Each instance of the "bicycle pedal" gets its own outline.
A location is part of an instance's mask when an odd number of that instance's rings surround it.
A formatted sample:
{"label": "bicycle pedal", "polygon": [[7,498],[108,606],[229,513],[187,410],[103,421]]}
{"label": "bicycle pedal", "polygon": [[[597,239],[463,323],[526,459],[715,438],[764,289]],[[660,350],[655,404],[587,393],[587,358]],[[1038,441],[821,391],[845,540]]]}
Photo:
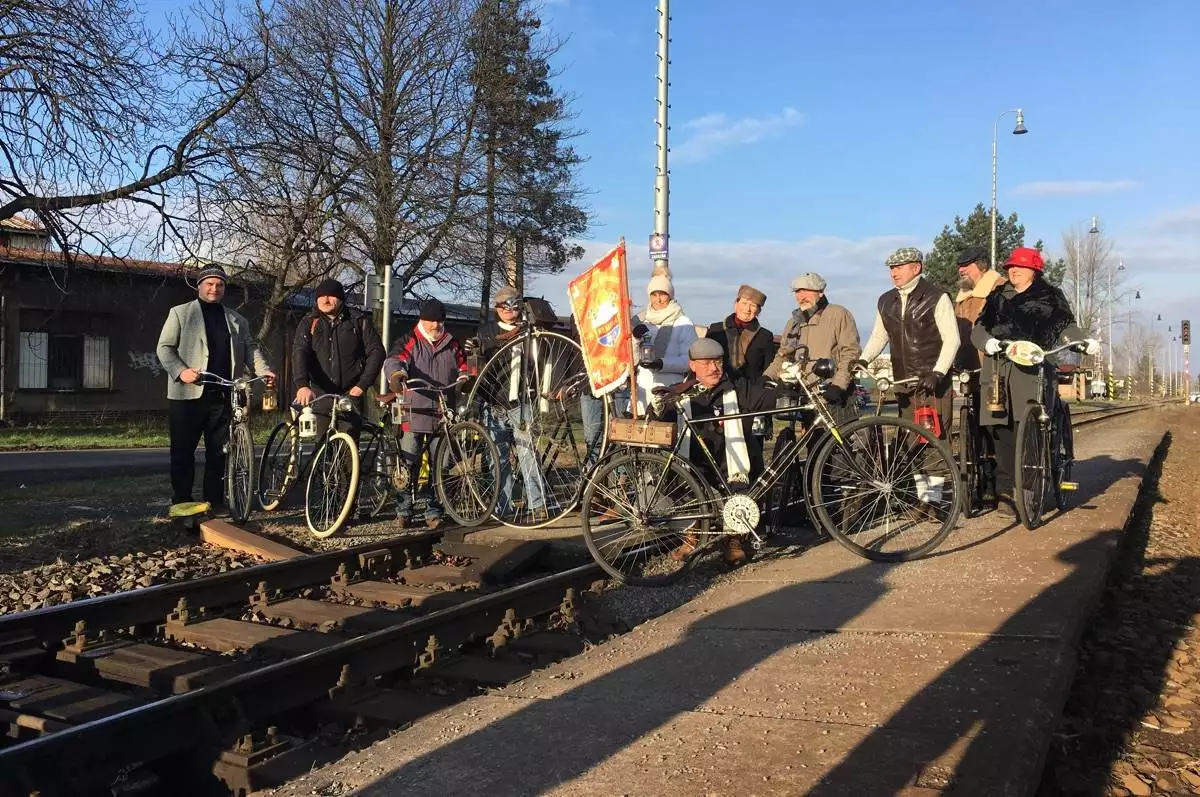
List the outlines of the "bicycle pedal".
{"label": "bicycle pedal", "polygon": [[1065,481],[1060,483],[1059,488],[1063,491],[1074,491],[1078,489],[1078,482],[1067,482]]}

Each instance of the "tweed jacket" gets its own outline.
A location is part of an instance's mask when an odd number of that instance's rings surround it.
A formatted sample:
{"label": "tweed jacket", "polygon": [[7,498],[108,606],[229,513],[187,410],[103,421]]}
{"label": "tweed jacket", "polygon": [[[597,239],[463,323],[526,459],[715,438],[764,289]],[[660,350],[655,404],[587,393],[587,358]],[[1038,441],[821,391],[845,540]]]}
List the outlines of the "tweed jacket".
{"label": "tweed jacket", "polygon": [[[208,345],[203,315],[200,306],[200,299],[172,307],[161,331],[157,346],[157,355],[168,376],[167,399],[199,399],[204,391],[202,386],[182,382],[179,377],[182,371],[188,368],[204,370],[208,363]],[[245,317],[228,307],[223,307],[230,334],[232,372],[235,376],[243,374],[249,364],[256,375],[272,370],[251,333],[249,321]]]}

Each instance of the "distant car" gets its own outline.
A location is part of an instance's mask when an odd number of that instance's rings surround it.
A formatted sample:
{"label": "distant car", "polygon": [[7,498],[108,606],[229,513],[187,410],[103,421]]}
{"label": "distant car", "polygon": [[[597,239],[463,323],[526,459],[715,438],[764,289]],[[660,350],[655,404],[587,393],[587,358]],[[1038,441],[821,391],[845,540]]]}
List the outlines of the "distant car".
{"label": "distant car", "polygon": [[1192,393],[1189,398],[1189,403],[1200,403],[1200,393]]}

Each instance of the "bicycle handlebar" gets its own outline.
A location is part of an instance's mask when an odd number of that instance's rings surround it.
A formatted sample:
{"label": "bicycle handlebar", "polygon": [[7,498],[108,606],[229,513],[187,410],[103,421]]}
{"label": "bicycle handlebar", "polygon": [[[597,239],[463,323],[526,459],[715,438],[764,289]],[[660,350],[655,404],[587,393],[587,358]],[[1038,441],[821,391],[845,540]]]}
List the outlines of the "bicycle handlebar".
{"label": "bicycle handlebar", "polygon": [[256,376],[251,378],[241,377],[237,379],[228,379],[212,372],[204,371],[197,371],[200,377],[195,384],[202,385],[212,385],[224,387],[234,387],[240,385],[247,386],[258,381],[266,382],[266,376]]}
{"label": "bicycle handlebar", "polygon": [[447,392],[458,387],[463,380],[456,380],[455,382],[442,385],[438,385],[420,378],[414,378],[406,380],[405,384],[408,388],[415,389],[427,389],[442,392]]}

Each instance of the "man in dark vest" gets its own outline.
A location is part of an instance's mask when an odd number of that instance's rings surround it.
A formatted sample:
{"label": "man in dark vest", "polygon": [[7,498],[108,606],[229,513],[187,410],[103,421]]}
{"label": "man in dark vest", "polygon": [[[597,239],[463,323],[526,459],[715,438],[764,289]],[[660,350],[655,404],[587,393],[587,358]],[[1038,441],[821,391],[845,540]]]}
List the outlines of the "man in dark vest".
{"label": "man in dark vest", "polygon": [[913,421],[916,407],[933,406],[940,419],[942,438],[947,436],[952,415],[952,394],[948,374],[960,347],[960,336],[952,302],[948,294],[933,283],[922,278],[923,256],[919,248],[905,247],[894,251],[886,260],[894,287],[879,298],[874,328],[856,365],[869,364],[889,343],[894,380],[918,377],[916,385],[897,386],[896,395],[902,417]]}

